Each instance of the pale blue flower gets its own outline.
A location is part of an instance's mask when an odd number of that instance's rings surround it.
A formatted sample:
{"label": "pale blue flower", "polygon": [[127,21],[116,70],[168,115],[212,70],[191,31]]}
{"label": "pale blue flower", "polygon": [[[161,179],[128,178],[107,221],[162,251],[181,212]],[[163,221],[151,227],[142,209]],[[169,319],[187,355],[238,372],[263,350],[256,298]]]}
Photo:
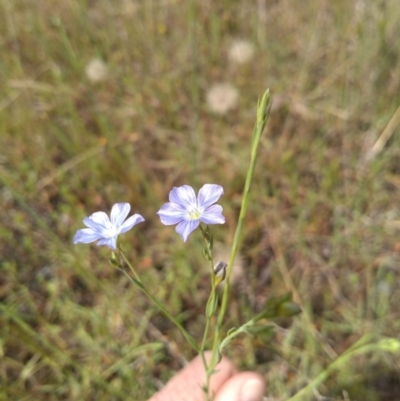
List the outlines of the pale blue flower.
{"label": "pale blue flower", "polygon": [[188,185],[184,185],[180,187],[175,187],[170,191],[169,198],[169,202],[163,205],[157,213],[160,218],[162,223],[166,225],[172,225],[177,224],[176,231],[182,238],[184,243],[192,231],[198,227],[200,222],[207,224],[221,224],[225,223],[225,219],[222,213],[223,208],[219,205],[214,205],[223,193],[223,189],[220,185],[210,184],[205,184],[199,191],[197,198],[192,187]]}
{"label": "pale blue flower", "polygon": [[144,221],[144,219],[140,214],[135,214],[126,220],[125,220],[131,208],[130,203],[118,203],[113,205],[110,217],[102,211],[93,213],[91,216],[84,218],[83,222],[88,228],[81,229],[76,232],[73,240],[74,244],[81,243],[89,243],[97,240],[97,246],[104,245],[109,247],[114,251],[117,247],[117,239],[119,235],[128,231],[134,226]]}

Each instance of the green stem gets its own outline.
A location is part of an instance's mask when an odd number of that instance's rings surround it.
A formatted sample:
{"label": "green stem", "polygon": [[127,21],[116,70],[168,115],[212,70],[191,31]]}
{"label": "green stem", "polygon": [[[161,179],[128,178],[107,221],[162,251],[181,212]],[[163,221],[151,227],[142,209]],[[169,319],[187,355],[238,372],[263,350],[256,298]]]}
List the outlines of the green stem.
{"label": "green stem", "polygon": [[340,369],[341,366],[348,363],[350,359],[357,355],[365,354],[365,353],[381,349],[380,344],[372,343],[366,344],[362,344],[367,340],[371,338],[367,335],[362,337],[359,341],[342,354],[334,361],[323,371],[312,380],[302,389],[296,394],[286,401],[294,401],[309,400],[312,393],[314,389],[315,389],[322,383],[336,370]]}
{"label": "green stem", "polygon": [[[209,392],[210,388],[210,379],[215,370],[208,365],[204,355],[205,348],[207,340],[212,317],[215,311],[210,312],[210,308],[214,308],[216,304],[217,300],[214,298],[217,296],[216,291],[216,282],[214,270],[214,264],[212,252],[212,235],[208,230],[208,226],[205,230],[201,224],[200,229],[202,233],[205,243],[206,250],[208,250],[208,255],[210,264],[211,280],[211,292],[207,302],[206,309],[206,324],[201,345],[200,352],[204,368],[206,375],[206,382],[204,386],[204,391],[206,395],[207,401],[211,401],[212,397],[211,397]],[[207,236],[206,229],[210,235],[211,234],[211,236]]]}
{"label": "green stem", "polygon": [[[209,372],[209,367],[205,358],[204,352],[210,326],[211,320],[211,316],[208,316],[207,311],[206,313],[206,324],[201,345],[200,352],[204,368],[206,375],[206,382],[204,388],[204,392],[206,393],[207,401],[209,401],[210,397],[209,392],[209,387],[211,374]],[[213,289],[212,292],[207,302],[206,310],[206,312],[211,299],[212,301],[213,295]]]}
{"label": "green stem", "polygon": [[250,164],[247,173],[241,207],[240,213],[237,226],[235,233],[231,252],[229,262],[225,286],[222,299],[221,308],[219,313],[214,337],[214,341],[212,351],[212,365],[216,362],[218,342],[220,336],[220,332],[227,307],[230,287],[230,278],[236,254],[238,249],[244,221],[246,215],[251,184],[254,174],[257,152],[262,134],[265,128],[269,115],[271,102],[270,101],[270,91],[267,89],[258,103],[256,124],[253,131]]}
{"label": "green stem", "polygon": [[159,300],[148,291],[146,287],[143,283],[133,267],[130,263],[121,249],[119,248],[120,253],[127,265],[128,265],[134,276],[134,278],[132,277],[120,266],[120,270],[139,287],[154,304],[175,324],[181,332],[182,334],[197,352],[201,351],[200,350],[194,339],[186,330],[181,324],[163,305],[160,300]]}
{"label": "green stem", "polygon": [[264,316],[264,312],[261,312],[252,319],[247,322],[238,328],[234,330],[231,331],[224,339],[219,346],[219,350],[222,351],[222,349],[230,343],[230,341],[238,335],[242,333],[246,333],[247,328],[252,326],[262,318],[266,316]]}

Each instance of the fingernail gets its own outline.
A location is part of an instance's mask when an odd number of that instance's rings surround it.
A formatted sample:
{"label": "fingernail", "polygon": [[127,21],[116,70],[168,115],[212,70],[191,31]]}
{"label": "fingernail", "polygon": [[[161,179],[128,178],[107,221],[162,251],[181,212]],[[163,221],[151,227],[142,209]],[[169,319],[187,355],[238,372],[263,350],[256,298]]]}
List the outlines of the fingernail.
{"label": "fingernail", "polygon": [[240,391],[240,398],[239,396],[240,401],[263,401],[264,389],[265,387],[263,382],[259,379],[251,379],[247,381],[246,381],[242,387]]}

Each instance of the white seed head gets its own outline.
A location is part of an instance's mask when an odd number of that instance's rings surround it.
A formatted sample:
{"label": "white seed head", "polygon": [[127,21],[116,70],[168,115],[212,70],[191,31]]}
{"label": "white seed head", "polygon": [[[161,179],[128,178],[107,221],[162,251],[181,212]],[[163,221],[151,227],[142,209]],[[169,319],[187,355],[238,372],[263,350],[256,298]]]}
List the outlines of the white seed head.
{"label": "white seed head", "polygon": [[235,40],[229,48],[228,52],[228,56],[230,61],[235,64],[244,64],[248,62],[253,58],[255,51],[254,45],[246,40]]}
{"label": "white seed head", "polygon": [[92,59],[86,66],[85,71],[87,78],[92,82],[97,82],[102,81],[106,79],[108,75],[108,68],[106,64],[100,59]]}
{"label": "white seed head", "polygon": [[225,114],[230,110],[236,107],[238,103],[239,95],[237,88],[232,85],[228,83],[220,83],[222,84],[217,84],[211,87],[207,93],[206,98],[207,105],[210,110],[216,114],[220,114],[221,115]]}

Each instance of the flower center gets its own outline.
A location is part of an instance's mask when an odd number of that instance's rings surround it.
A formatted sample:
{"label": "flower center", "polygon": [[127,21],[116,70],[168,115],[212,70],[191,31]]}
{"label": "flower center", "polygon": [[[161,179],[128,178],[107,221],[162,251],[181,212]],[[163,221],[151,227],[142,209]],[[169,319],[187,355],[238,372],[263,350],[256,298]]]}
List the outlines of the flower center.
{"label": "flower center", "polygon": [[108,222],[105,227],[102,234],[107,238],[111,238],[119,234],[118,233],[117,227],[113,226],[111,223],[112,222]]}
{"label": "flower center", "polygon": [[188,209],[188,215],[190,220],[198,220],[201,216],[203,212],[203,210],[202,209],[197,207],[198,206],[194,206]]}

